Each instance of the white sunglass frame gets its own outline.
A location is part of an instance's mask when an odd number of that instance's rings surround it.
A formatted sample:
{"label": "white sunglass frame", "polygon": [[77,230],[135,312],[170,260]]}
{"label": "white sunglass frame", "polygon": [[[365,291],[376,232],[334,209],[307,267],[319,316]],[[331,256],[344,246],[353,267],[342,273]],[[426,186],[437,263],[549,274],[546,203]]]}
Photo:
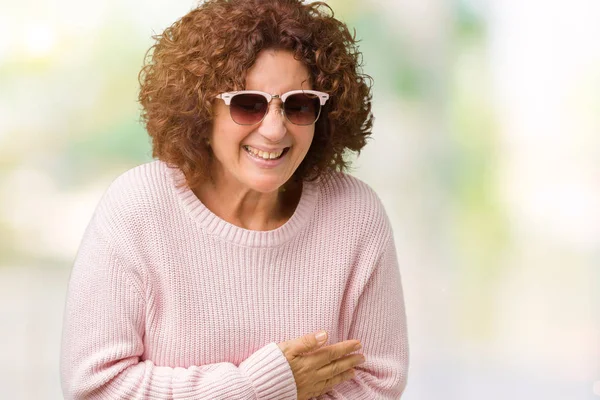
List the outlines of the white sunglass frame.
{"label": "white sunglass frame", "polygon": [[[310,124],[296,124],[290,120],[285,113],[284,107],[281,107],[281,111],[287,121],[295,125],[302,126],[307,126],[315,124],[318,120],[320,116],[322,108],[329,98],[328,94],[320,91],[312,90],[294,90],[286,92],[280,95],[267,93],[265,92],[253,90],[243,90],[239,91],[225,92],[217,95],[216,98],[223,100],[228,107],[230,106],[232,98],[237,95],[244,94],[253,94],[262,95],[267,101],[269,106],[273,98],[279,98],[284,103],[289,96],[296,94],[311,94],[315,95],[319,98],[320,102],[319,112],[315,119],[315,121]],[[268,106],[267,109],[260,121],[250,124],[240,124],[234,120],[231,114],[231,108],[230,111],[230,116],[236,124],[244,126],[249,126],[258,124],[262,122],[268,113]]]}

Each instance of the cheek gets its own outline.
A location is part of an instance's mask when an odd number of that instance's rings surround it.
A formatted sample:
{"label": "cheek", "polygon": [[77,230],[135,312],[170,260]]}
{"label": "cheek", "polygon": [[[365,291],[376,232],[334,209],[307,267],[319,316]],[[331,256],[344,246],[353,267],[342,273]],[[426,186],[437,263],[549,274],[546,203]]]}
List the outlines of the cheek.
{"label": "cheek", "polygon": [[236,124],[230,119],[229,109],[223,104],[217,106],[213,108],[214,114],[212,124],[211,139],[219,140],[220,138],[227,137],[231,137],[230,132],[236,132],[240,126]]}
{"label": "cheek", "polygon": [[215,131],[215,137],[211,141],[213,144],[213,150],[221,156],[221,158],[228,159],[235,159],[242,155],[243,150],[242,145],[245,134],[246,133],[235,131],[235,127],[234,129]]}
{"label": "cheek", "polygon": [[312,141],[314,137],[314,130],[310,132],[307,132],[302,138],[302,144],[303,152],[306,153],[307,153],[311,145]]}
{"label": "cheek", "polygon": [[229,157],[234,157],[233,151],[237,149],[241,149],[241,144],[248,134],[248,129],[232,122],[228,115],[216,117],[213,123],[213,128],[210,134],[210,141],[214,152]]}

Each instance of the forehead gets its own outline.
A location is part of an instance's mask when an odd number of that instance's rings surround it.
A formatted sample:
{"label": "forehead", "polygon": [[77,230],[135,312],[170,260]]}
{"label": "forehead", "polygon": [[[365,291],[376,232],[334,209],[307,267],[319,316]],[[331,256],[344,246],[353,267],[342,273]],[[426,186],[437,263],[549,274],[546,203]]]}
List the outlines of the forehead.
{"label": "forehead", "polygon": [[290,90],[303,89],[312,89],[310,82],[310,76],[308,68],[300,61],[294,59],[293,53],[283,50],[274,50],[270,49],[261,51],[252,67],[246,72],[245,83],[245,90],[259,90],[273,94],[280,94]]}

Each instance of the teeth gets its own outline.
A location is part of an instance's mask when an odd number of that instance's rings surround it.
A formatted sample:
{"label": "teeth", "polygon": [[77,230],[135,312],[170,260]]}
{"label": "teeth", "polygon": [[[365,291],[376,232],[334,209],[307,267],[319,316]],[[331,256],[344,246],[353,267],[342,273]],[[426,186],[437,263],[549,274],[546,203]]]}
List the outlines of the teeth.
{"label": "teeth", "polygon": [[270,159],[275,159],[279,157],[280,157],[283,152],[283,150],[281,150],[277,152],[264,152],[260,150],[253,148],[249,146],[244,146],[246,150],[250,152],[256,156],[267,160]]}

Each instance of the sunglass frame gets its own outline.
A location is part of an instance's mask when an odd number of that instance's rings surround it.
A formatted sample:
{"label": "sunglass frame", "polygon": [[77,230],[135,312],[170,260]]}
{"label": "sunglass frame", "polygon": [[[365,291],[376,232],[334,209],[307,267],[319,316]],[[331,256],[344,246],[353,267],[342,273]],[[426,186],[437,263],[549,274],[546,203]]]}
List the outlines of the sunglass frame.
{"label": "sunglass frame", "polygon": [[[320,103],[319,112],[314,121],[310,124],[296,124],[289,119],[285,113],[285,107],[282,107],[282,112],[287,120],[294,125],[305,126],[314,124],[320,116],[322,108],[329,98],[329,94],[320,91],[312,90],[294,90],[286,92],[280,95],[276,94],[271,94],[266,92],[253,90],[242,90],[240,91],[224,92],[217,95],[216,98],[223,100],[228,107],[229,107],[234,96],[244,94],[254,94],[263,96],[267,101],[267,106],[273,98],[279,98],[285,104],[286,99],[290,96],[296,94],[312,94],[318,96]],[[249,124],[241,124],[235,120],[231,114],[231,108],[230,111],[230,116],[236,124],[247,126],[257,124],[263,121],[268,112],[268,107],[260,121]]]}

